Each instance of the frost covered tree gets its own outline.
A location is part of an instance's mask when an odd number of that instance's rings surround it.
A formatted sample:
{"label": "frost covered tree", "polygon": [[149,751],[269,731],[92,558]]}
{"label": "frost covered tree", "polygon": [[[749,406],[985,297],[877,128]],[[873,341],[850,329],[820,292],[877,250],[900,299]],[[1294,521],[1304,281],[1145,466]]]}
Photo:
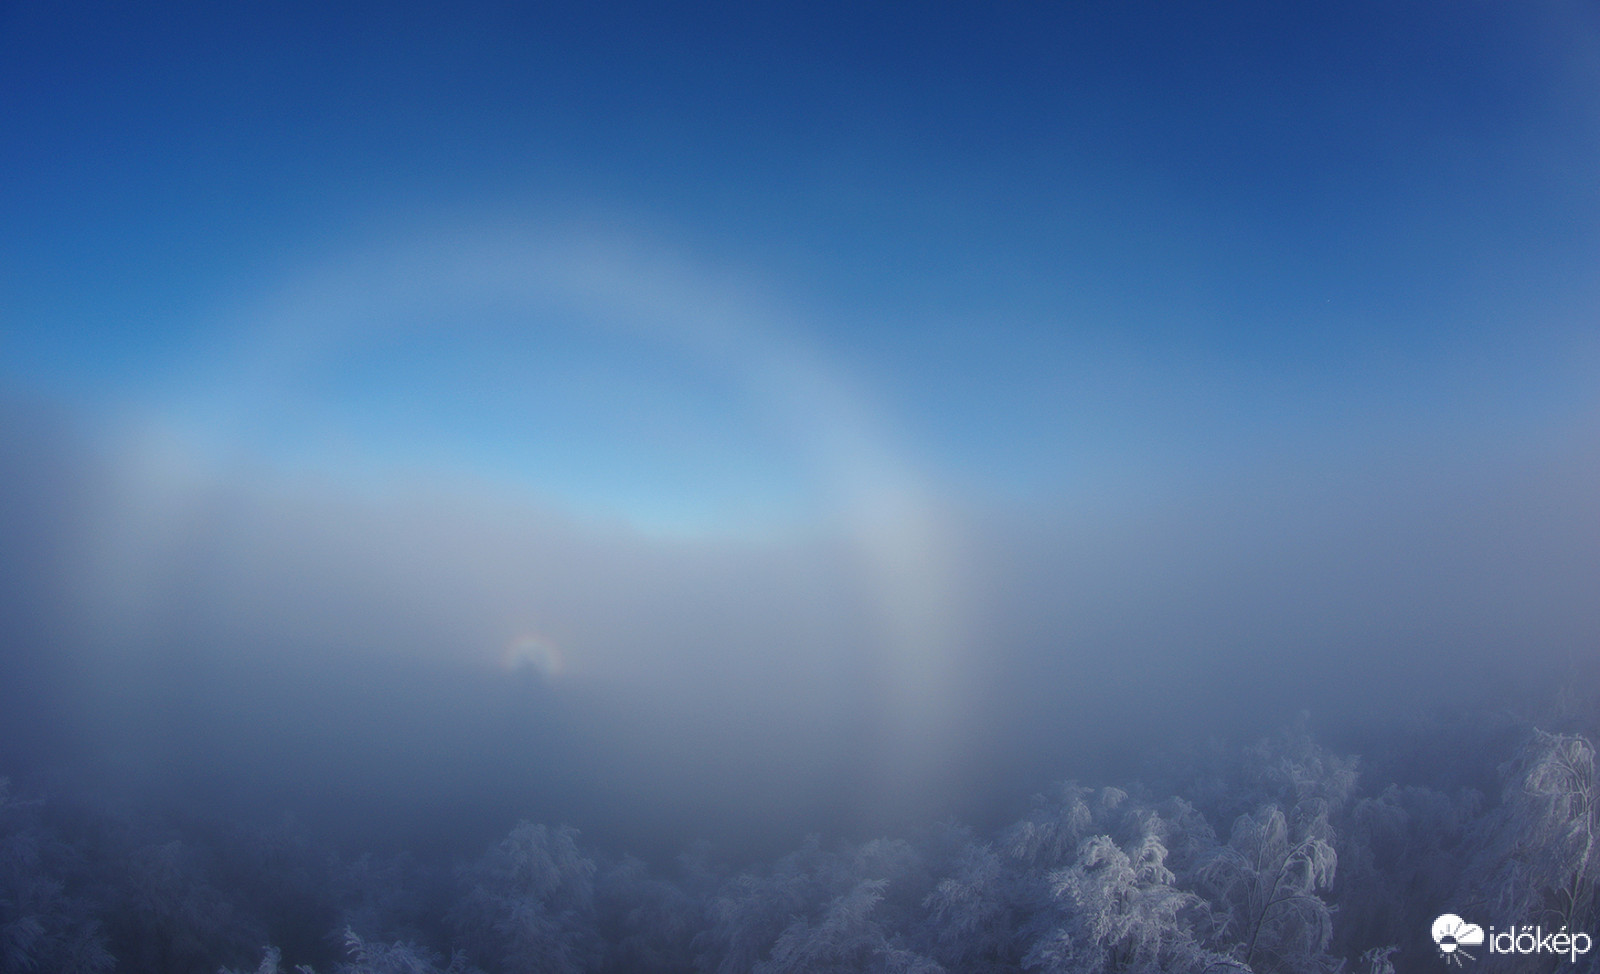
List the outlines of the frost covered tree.
{"label": "frost covered tree", "polygon": [[889,974],[893,972],[939,974],[942,968],[903,945],[891,943],[882,925],[872,915],[883,898],[887,880],[862,880],[852,889],[833,898],[817,917],[797,917],[784,930],[773,945],[768,958],[755,964],[752,969],[753,974]]}
{"label": "frost covered tree", "polygon": [[334,919],[322,927],[321,935],[324,945],[329,939],[328,931],[354,930],[368,941],[412,943],[441,947],[452,942],[451,916],[463,890],[460,883],[465,870],[441,861],[420,858],[404,851],[390,855],[361,854],[353,858],[331,857],[329,891],[334,904]]}
{"label": "frost covered tree", "polygon": [[1504,788],[1500,805],[1485,823],[1480,835],[1480,850],[1469,881],[1475,891],[1474,899],[1495,915],[1515,918],[1513,922],[1539,923],[1576,930],[1595,927],[1597,886],[1600,882],[1600,786],[1597,782],[1595,748],[1587,738],[1536,731],[1503,769]]}
{"label": "frost covered tree", "polygon": [[1330,753],[1315,741],[1309,729],[1309,716],[1303,713],[1296,722],[1282,732],[1244,749],[1245,796],[1291,809],[1313,804],[1331,817],[1341,812],[1354,794],[1359,780],[1359,758]]}
{"label": "frost covered tree", "polygon": [[[413,943],[403,942],[387,943],[366,941],[347,927],[342,937],[347,959],[333,966],[333,974],[482,974],[476,969],[467,965],[464,953],[456,952],[447,963],[436,955]],[[275,947],[267,947],[259,965],[252,972],[223,967],[218,974],[291,974],[283,968],[281,951]],[[311,966],[296,965],[292,970],[293,974],[317,974]]]}
{"label": "frost covered tree", "polygon": [[112,909],[112,940],[116,946],[120,968],[156,972],[209,972],[220,962],[247,956],[268,937],[254,918],[239,913],[231,897],[213,883],[203,851],[179,839],[141,844],[128,855]]}
{"label": "frost covered tree", "polygon": [[698,968],[706,974],[745,974],[766,957],[772,946],[794,917],[804,913],[815,898],[811,862],[821,856],[819,837],[810,836],[801,849],[780,859],[767,875],[744,873],[725,884],[707,903],[706,925],[695,939]]}
{"label": "frost covered tree", "polygon": [[1401,963],[1408,968],[1427,963],[1434,952],[1431,942],[1416,936],[1416,931],[1427,929],[1442,904],[1455,902],[1463,868],[1468,860],[1472,832],[1483,805],[1481,794],[1465,788],[1452,794],[1416,785],[1391,785],[1378,795],[1360,799],[1346,816],[1346,828],[1340,837],[1338,877],[1332,895],[1338,910],[1334,944],[1347,957],[1381,948],[1373,946],[1397,944],[1404,947]]}
{"label": "frost covered tree", "polygon": [[601,872],[596,887],[596,909],[598,933],[605,947],[602,970],[619,972],[685,972],[693,969],[692,939],[701,921],[701,904],[677,884],[651,876],[643,861],[629,857]]}
{"label": "frost covered tree", "polygon": [[594,926],[594,883],[597,865],[577,847],[575,829],[554,829],[523,822],[479,862],[461,873],[462,895],[451,914],[452,924],[472,959],[490,971],[523,974],[576,974],[598,965],[602,950]]}
{"label": "frost covered tree", "polygon": [[1169,971],[1201,971],[1221,957],[1204,947],[1194,925],[1203,908],[1201,898],[1173,887],[1175,876],[1165,865],[1166,849],[1149,829],[1125,846],[1120,846],[1108,835],[1097,835],[1082,842],[1073,866],[1052,872],[1049,882],[1053,908],[1035,921],[1035,926],[1045,928],[1023,959],[1023,967],[1051,974],[1096,974],[1113,971],[1146,974]]}
{"label": "frost covered tree", "polygon": [[969,844],[955,863],[952,874],[940,880],[924,901],[934,956],[948,968],[978,974],[1015,969],[1022,956],[1016,928],[1020,896],[1012,874],[989,843]]}
{"label": "frost covered tree", "polygon": [[1036,797],[1029,813],[1005,831],[1002,846],[1007,858],[1024,870],[1047,870],[1068,865],[1073,861],[1082,842],[1091,835],[1105,830],[1123,815],[1129,796],[1125,791],[1115,788],[1090,789],[1072,781],[1058,785],[1052,794]]}
{"label": "frost covered tree", "polygon": [[[1396,783],[1375,795],[1357,795],[1356,760],[1324,752],[1301,728],[1246,748],[1222,749],[1147,784],[1093,788],[1067,783],[1035,801],[1017,823],[985,837],[953,825],[920,831],[912,838],[828,845],[814,837],[778,860],[737,872],[703,852],[684,856],[668,879],[634,858],[598,861],[579,846],[575,831],[523,823],[472,864],[456,867],[406,858],[338,860],[284,828],[256,830],[188,824],[155,830],[112,815],[67,815],[0,796],[0,974],[21,971],[103,972],[118,971],[234,974],[259,958],[256,974],[284,974],[283,955],[331,974],[796,974],[800,972],[883,974],[1082,974],[1159,971],[1180,974],[1391,974],[1437,961],[1421,932],[1441,903],[1483,920],[1594,930],[1600,886],[1596,750],[1585,736],[1533,733],[1503,766],[1501,798],[1487,814],[1468,777],[1427,747],[1381,754],[1380,772]],[[1483,768],[1511,752],[1518,738],[1504,737],[1472,754]],[[1507,970],[1535,970],[1549,958],[1502,959]],[[1223,842],[1211,823],[1233,823]]]}
{"label": "frost covered tree", "polygon": [[1356,974],[1396,974],[1396,968],[1392,959],[1393,955],[1399,951],[1399,947],[1391,945],[1386,947],[1368,949],[1361,955]]}
{"label": "frost covered tree", "polygon": [[68,893],[67,875],[73,858],[69,849],[38,823],[36,814],[40,803],[13,800],[8,780],[0,777],[0,972],[57,971],[67,974],[98,974],[114,966],[97,922],[90,916],[86,903]]}
{"label": "frost covered tree", "polygon": [[1337,862],[1333,831],[1323,810],[1291,820],[1277,806],[1269,805],[1252,814],[1241,815],[1235,822],[1227,844],[1219,847],[1199,872],[1199,881],[1223,922],[1225,934],[1233,943],[1231,954],[1256,973],[1283,972],[1302,974],[1338,970],[1339,964],[1326,952],[1332,937],[1332,911],[1320,894],[1333,884]]}
{"label": "frost covered tree", "polygon": [[[263,958],[255,969],[246,969],[226,967],[220,968],[218,974],[285,974],[282,964],[282,957],[281,950],[276,947],[266,947],[263,952]],[[310,967],[304,965],[297,965],[293,970],[298,974],[315,974]]]}
{"label": "frost covered tree", "polygon": [[851,970],[929,974],[940,969],[906,934],[920,924],[921,904],[932,882],[919,855],[909,843],[897,840],[877,840],[824,852],[819,839],[810,836],[799,850],[780,859],[767,874],[745,873],[728,882],[709,899],[706,912],[707,926],[695,940],[699,970],[719,974],[813,970]]}
{"label": "frost covered tree", "polygon": [[[236,914],[250,918],[248,926],[292,956],[313,956],[326,953],[328,931],[342,927],[336,901],[339,890],[333,859],[300,832],[292,818],[286,817],[268,826],[235,825],[217,832],[208,844],[208,878],[213,886],[226,891]],[[376,929],[357,925],[362,930]]]}
{"label": "frost covered tree", "polygon": [[477,969],[469,966],[464,952],[456,951],[447,961],[414,943],[406,942],[385,943],[365,941],[351,929],[347,928],[344,933],[344,944],[348,959],[336,967],[334,974],[481,974]]}
{"label": "frost covered tree", "polygon": [[1154,807],[1117,788],[1090,789],[1067,782],[1050,795],[1038,797],[1028,815],[1005,831],[997,853],[982,846],[972,847],[929,897],[928,908],[947,928],[936,955],[958,969],[1014,970],[1019,967],[1059,974],[1067,972],[1200,970],[1228,959],[1211,944],[1214,927],[1206,902],[1184,887],[1168,860],[1170,849],[1177,849],[1185,869],[1195,869],[1215,848],[1215,834],[1191,805],[1175,799]]}

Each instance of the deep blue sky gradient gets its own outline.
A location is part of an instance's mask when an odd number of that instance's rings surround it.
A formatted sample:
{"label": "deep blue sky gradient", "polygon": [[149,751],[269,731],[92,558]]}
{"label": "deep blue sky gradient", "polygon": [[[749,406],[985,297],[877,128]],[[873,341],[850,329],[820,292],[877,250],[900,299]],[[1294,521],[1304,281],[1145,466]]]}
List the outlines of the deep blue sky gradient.
{"label": "deep blue sky gradient", "polygon": [[1600,221],[1600,15],[1584,4],[858,5],[163,5],[128,7],[16,3],[0,19],[0,158],[7,373],[24,388],[108,407],[149,395],[220,327],[229,307],[314,263],[453,223],[493,220],[614,228],[756,285],[799,311],[806,337],[880,393],[930,461],[959,477],[981,469],[988,487],[1049,490],[1075,475],[1073,458],[1199,442],[1202,452],[1290,423],[1292,438],[1373,418],[1546,415],[1591,399]]}

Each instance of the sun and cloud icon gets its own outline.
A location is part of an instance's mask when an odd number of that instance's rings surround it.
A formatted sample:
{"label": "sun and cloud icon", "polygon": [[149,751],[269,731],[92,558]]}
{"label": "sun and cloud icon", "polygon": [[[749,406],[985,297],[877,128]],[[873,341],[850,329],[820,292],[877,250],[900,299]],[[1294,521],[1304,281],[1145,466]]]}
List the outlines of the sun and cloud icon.
{"label": "sun and cloud icon", "polygon": [[1431,934],[1445,963],[1462,966],[1462,958],[1476,959],[1463,948],[1482,945],[1486,937],[1481,926],[1465,922],[1460,916],[1446,913],[1440,916],[1432,923]]}

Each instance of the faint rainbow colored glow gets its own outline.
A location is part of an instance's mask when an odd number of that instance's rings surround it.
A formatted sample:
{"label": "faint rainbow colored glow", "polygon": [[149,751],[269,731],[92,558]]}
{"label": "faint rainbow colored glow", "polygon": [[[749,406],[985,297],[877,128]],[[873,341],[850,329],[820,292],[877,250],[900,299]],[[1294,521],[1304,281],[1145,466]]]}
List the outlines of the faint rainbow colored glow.
{"label": "faint rainbow colored glow", "polygon": [[[772,416],[826,502],[819,527],[843,531],[857,557],[861,585],[875,608],[885,687],[881,704],[885,737],[879,781],[887,791],[916,790],[949,763],[965,633],[955,538],[934,486],[899,445],[866,388],[800,337],[807,332],[800,317],[745,283],[698,268],[666,251],[596,234],[533,231],[499,226],[442,230],[319,266],[235,317],[232,336],[170,406],[185,431],[217,451],[248,451],[246,431],[260,426],[264,416],[295,408],[294,391],[307,373],[368,343],[394,340],[396,324],[490,303],[533,310],[554,308],[625,338],[685,354],[742,388],[751,406]],[[521,632],[503,649],[499,665],[558,677],[571,662],[551,640]]]}
{"label": "faint rainbow colored glow", "polygon": [[550,638],[534,632],[522,632],[509,641],[501,658],[501,664],[507,673],[532,672],[545,680],[555,680],[565,672],[566,664],[561,648]]}

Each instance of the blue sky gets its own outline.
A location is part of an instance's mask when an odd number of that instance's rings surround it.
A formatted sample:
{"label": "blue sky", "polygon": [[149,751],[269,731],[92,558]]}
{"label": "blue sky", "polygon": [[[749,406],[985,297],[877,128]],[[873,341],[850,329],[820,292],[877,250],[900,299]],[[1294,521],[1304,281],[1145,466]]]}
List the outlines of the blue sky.
{"label": "blue sky", "polygon": [[[1353,723],[1502,685],[1508,673],[1554,682],[1593,654],[1600,609],[1600,11],[1588,3],[395,4],[301,3],[100,4],[0,2],[0,525],[9,525],[0,595],[21,613],[0,660],[15,687],[66,673],[29,708],[53,706],[65,740],[99,740],[109,768],[222,775],[230,735],[257,735],[240,776],[293,768],[295,747],[350,768],[352,741],[427,738],[437,727],[334,723],[310,687],[375,688],[371,712],[468,727],[493,706],[417,663],[432,659],[499,688],[510,647],[536,642],[563,660],[539,698],[557,779],[606,815],[638,774],[692,817],[721,802],[752,813],[975,794],[1006,773],[1033,788],[1072,754],[1313,709]],[[152,714],[200,715],[182,761]],[[213,700],[254,701],[271,720],[241,730]],[[527,754],[498,739],[460,744],[523,766]]]}
{"label": "blue sky", "polygon": [[[1592,396],[1600,190],[1592,176],[1600,144],[1600,24],[1584,4],[1092,5],[645,5],[597,10],[588,5],[151,5],[135,8],[13,3],[3,13],[0,103],[6,373],[16,387],[105,410],[164,401],[273,294],[404,240],[422,247],[492,233],[596,241],[676,262],[687,277],[732,285],[864,392],[918,462],[979,491],[1048,498],[1092,472],[1262,448],[1256,439],[1306,441],[1363,423],[1541,421]],[[572,442],[538,446],[546,465],[577,469],[603,444],[610,458],[553,492],[587,492],[631,467],[671,481],[670,464],[576,399],[467,407],[473,383],[441,367],[421,404],[373,391],[413,381],[445,334],[462,336],[446,359],[524,357],[548,378],[590,335],[533,298],[500,306],[466,293],[398,345],[337,350],[315,365],[315,409],[353,415],[352,449],[383,454],[419,437],[442,437],[490,468],[517,407],[570,426],[574,409],[594,419]],[[601,383],[639,393],[640,412],[683,409],[682,431],[711,457],[758,454],[751,432],[695,433],[740,404],[714,401],[716,382],[601,348],[582,353]],[[784,494],[785,465],[776,454],[716,495]],[[536,320],[541,331],[495,350],[497,315]]]}

